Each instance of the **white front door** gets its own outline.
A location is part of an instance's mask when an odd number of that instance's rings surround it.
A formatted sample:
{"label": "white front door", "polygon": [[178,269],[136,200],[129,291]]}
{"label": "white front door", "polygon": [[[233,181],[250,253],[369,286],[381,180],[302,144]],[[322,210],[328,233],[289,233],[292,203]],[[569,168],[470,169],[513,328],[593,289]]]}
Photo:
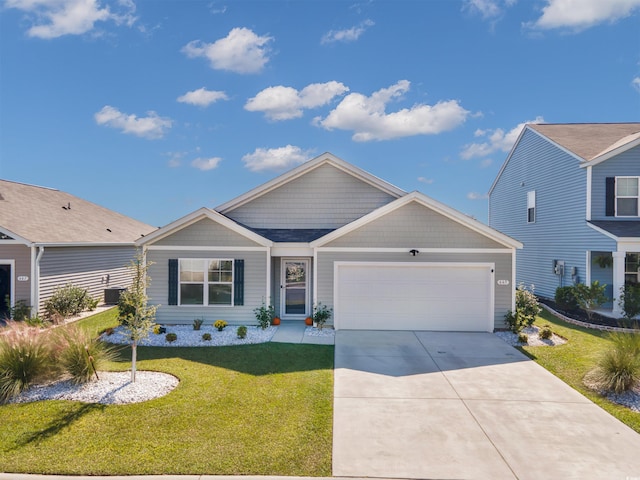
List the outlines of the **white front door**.
{"label": "white front door", "polygon": [[283,318],[303,318],[309,315],[309,261],[306,259],[287,259],[282,261],[281,307],[280,311]]}

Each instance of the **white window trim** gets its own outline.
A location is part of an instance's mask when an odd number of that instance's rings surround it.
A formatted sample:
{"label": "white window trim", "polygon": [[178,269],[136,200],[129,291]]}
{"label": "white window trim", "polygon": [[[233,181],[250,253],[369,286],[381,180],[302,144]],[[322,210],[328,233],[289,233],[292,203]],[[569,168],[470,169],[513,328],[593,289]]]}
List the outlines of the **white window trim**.
{"label": "white window trim", "polygon": [[[527,223],[536,223],[537,212],[536,201],[536,191],[532,190],[527,192]],[[533,208],[533,220],[530,220],[529,215],[529,211]]]}
{"label": "white window trim", "polygon": [[[221,307],[219,308],[232,307],[235,305],[234,289],[235,273],[235,263],[233,258],[191,258],[187,257],[178,259],[178,306],[185,307]],[[208,282],[208,266],[210,261],[217,261],[221,262],[226,261],[230,261],[232,270],[232,278],[231,282]],[[181,263],[183,260],[194,261],[201,261],[203,266],[204,279],[203,282],[183,282],[180,277],[181,269]],[[208,286],[211,284],[230,284],[231,288],[231,304],[209,304],[208,294],[209,296]],[[181,291],[182,293],[181,284],[199,284],[203,285],[203,304],[182,304]]]}
{"label": "white window trim", "polygon": [[[614,202],[615,216],[622,218],[638,218],[640,215],[640,177],[636,176],[615,176],[614,195]],[[638,183],[638,195],[634,196],[618,196],[617,189],[618,183],[618,179],[627,179],[629,178],[637,179],[636,180]],[[636,215],[618,215],[618,198],[635,198],[637,203],[636,209],[637,213]]]}

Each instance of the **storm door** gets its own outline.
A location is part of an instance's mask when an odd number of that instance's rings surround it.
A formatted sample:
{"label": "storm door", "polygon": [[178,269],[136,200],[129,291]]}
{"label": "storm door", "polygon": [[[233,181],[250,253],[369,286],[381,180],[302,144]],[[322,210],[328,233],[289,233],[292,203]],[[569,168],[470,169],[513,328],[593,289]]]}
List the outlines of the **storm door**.
{"label": "storm door", "polygon": [[309,307],[308,303],[309,293],[309,261],[305,259],[291,259],[282,261],[281,310],[281,316],[286,317],[296,317],[305,318],[309,313]]}

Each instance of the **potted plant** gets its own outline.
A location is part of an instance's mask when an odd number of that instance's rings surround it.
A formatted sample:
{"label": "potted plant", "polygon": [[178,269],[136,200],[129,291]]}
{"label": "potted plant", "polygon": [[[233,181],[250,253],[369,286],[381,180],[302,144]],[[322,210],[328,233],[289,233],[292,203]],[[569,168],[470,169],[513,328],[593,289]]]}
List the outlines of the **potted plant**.
{"label": "potted plant", "polygon": [[322,330],[323,326],[329,318],[331,318],[332,313],[332,309],[328,307],[320,302],[314,306],[313,320],[314,326],[321,330]]}

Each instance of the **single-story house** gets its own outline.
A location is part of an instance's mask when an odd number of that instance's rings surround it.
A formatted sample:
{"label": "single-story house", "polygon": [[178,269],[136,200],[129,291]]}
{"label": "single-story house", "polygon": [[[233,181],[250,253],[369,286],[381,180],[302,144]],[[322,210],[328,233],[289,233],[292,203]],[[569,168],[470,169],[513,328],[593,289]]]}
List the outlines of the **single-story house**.
{"label": "single-story house", "polygon": [[70,284],[87,289],[92,297],[102,299],[106,289],[115,289],[129,286],[131,276],[127,266],[136,253],[135,240],[155,230],[156,228],[59,190],[0,179],[0,318],[5,316],[9,308],[14,306],[20,301],[31,307],[34,314],[43,308],[44,302],[60,287]]}
{"label": "single-story house", "polygon": [[232,324],[255,323],[254,309],[262,305],[272,305],[283,321],[301,321],[312,314],[314,305],[321,303],[334,310],[331,322],[336,329],[430,330],[489,331],[504,327],[504,316],[514,305],[515,250],[522,246],[519,242],[419,192],[408,193],[330,154],[326,153],[214,209],[202,208],[136,241],[150,262],[149,304],[159,305],[156,318],[159,323],[189,324],[198,317],[209,323],[221,318]]}

